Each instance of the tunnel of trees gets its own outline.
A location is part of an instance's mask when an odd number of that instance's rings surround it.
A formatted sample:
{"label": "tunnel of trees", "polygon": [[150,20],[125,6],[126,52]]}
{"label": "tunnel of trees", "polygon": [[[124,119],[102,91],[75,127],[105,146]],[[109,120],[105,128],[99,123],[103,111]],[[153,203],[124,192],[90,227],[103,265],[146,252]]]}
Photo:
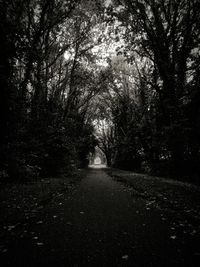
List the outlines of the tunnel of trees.
{"label": "tunnel of trees", "polygon": [[158,175],[166,175],[178,177],[187,177],[191,180],[198,179],[200,172],[200,14],[200,2],[196,0],[95,0],[0,0],[0,127],[1,131],[0,146],[0,177],[15,179],[28,179],[40,176],[56,175],[62,167],[69,171],[74,168],[87,166],[89,153],[93,153],[95,146],[99,146],[106,156],[108,165],[130,170],[148,172]]}

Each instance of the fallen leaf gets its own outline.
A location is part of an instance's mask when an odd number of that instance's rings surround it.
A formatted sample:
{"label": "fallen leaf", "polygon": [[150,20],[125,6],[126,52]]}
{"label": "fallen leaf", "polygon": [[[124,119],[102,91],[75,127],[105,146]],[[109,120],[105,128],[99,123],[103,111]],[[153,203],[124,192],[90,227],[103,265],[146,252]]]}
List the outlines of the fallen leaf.
{"label": "fallen leaf", "polygon": [[38,242],[37,245],[39,246],[43,246],[45,244],[41,242]]}
{"label": "fallen leaf", "polygon": [[122,256],[123,261],[124,260],[128,260],[129,256],[127,255],[123,255],[125,256]]}
{"label": "fallen leaf", "polygon": [[38,221],[37,224],[42,224],[44,222],[42,221]]}
{"label": "fallen leaf", "polygon": [[8,226],[8,231],[10,231],[16,227],[14,226]]}
{"label": "fallen leaf", "polygon": [[34,209],[30,212],[35,213],[38,211]]}
{"label": "fallen leaf", "polygon": [[170,237],[170,238],[174,240],[175,239],[177,238],[175,235]]}
{"label": "fallen leaf", "polygon": [[194,230],[191,232],[191,235],[195,235],[197,232],[198,231]]}

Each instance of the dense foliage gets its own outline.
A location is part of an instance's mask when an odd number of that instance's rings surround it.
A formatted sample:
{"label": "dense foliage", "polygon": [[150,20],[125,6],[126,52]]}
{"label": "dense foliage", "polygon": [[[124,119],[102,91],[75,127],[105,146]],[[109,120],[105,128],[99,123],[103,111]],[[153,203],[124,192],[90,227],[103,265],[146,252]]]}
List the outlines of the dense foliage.
{"label": "dense foliage", "polygon": [[[0,85],[1,89],[0,104],[0,125],[2,136],[0,140],[0,163],[1,175],[15,178],[54,175],[64,166],[69,169],[73,167],[87,165],[89,153],[93,151],[98,139],[98,145],[106,156],[108,165],[113,165],[122,168],[168,175],[183,176],[199,176],[200,144],[200,99],[199,80],[200,72],[199,66],[200,54],[200,5],[198,0],[134,0],[93,1],[75,0],[71,1],[51,0],[11,0],[0,1],[0,27],[1,31],[0,42]],[[94,137],[94,127],[97,132]]]}
{"label": "dense foliage", "polygon": [[[142,170],[149,170],[154,173],[170,175],[194,177],[199,175],[200,145],[200,101],[199,78],[200,24],[199,1],[177,0],[170,1],[154,0],[147,1],[143,0],[122,0],[110,5],[108,9],[108,20],[111,28],[114,20],[117,25],[115,32],[115,38],[118,42],[118,56],[112,59],[109,69],[109,74],[107,87],[108,91],[103,98],[109,99],[108,107],[111,107],[108,126],[112,121],[114,137],[111,143],[114,148],[112,161],[114,165],[129,169]],[[106,131],[108,137],[110,132]]]}
{"label": "dense foliage", "polygon": [[39,175],[55,175],[62,166],[69,169],[75,166],[86,164],[88,152],[94,149],[95,141],[91,120],[87,114],[91,95],[95,94],[95,73],[88,66],[87,62],[92,62],[90,39],[92,35],[91,30],[99,20],[92,15],[95,7],[89,2],[80,1],[31,0],[0,1],[0,10],[1,45],[0,54],[0,78],[1,96],[0,125],[2,136],[0,140],[0,163],[1,175],[12,177],[13,179],[35,177]]}

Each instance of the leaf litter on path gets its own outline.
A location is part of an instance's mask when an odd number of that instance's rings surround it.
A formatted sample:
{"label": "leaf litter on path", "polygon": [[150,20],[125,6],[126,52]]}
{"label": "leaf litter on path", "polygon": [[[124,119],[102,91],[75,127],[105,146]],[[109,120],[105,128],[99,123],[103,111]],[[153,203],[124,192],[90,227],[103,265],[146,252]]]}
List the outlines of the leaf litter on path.
{"label": "leaf litter on path", "polygon": [[178,237],[174,235],[169,237],[171,238],[170,239],[174,240]]}
{"label": "leaf litter on path", "polygon": [[128,260],[129,256],[127,255],[123,255],[122,258],[124,260]]}
{"label": "leaf litter on path", "polygon": [[41,242],[37,242],[38,247],[39,246],[43,246],[45,244]]}

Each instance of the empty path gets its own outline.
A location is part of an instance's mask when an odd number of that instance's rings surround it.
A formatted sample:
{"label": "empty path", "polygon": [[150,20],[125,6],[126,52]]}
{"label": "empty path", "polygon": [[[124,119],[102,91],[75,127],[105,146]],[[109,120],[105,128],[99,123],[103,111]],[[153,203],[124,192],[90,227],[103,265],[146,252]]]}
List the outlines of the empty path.
{"label": "empty path", "polygon": [[[177,240],[177,233],[174,233],[173,220],[173,216],[156,208],[151,202],[134,195],[132,188],[115,181],[101,169],[91,169],[87,171],[85,179],[83,179],[71,195],[64,194],[60,194],[60,198],[56,199],[46,206],[45,210],[41,215],[41,220],[34,224],[30,225],[28,231],[32,233],[37,242],[37,246],[33,244],[32,240],[16,240],[16,242],[4,258],[8,266],[60,266],[73,267],[91,266],[95,267],[102,266],[133,266],[137,267],[142,266],[154,267],[171,266],[195,266],[194,259],[199,260],[198,252],[194,255],[193,247],[189,247],[191,240],[181,239]],[[193,246],[197,246],[194,242]]]}

